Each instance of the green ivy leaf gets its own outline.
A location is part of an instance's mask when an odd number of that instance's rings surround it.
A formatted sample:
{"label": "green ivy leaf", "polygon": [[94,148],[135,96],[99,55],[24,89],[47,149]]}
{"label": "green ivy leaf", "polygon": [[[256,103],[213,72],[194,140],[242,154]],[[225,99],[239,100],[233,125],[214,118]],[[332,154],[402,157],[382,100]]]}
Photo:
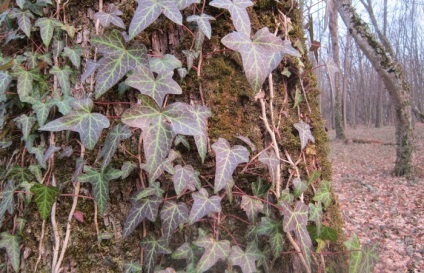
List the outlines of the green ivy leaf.
{"label": "green ivy leaf", "polygon": [[122,174],[121,179],[125,179],[137,168],[137,164],[133,162],[127,161],[125,161],[121,167]]}
{"label": "green ivy leaf", "polygon": [[207,14],[202,13],[199,17],[199,15],[192,15],[186,18],[187,22],[196,22],[197,25],[202,33],[209,39],[211,38],[211,31],[212,33],[211,25],[209,21],[214,20],[216,19],[214,17]]}
{"label": "green ivy leaf", "polygon": [[216,166],[215,179],[214,192],[216,193],[225,187],[228,182],[232,179],[232,175],[234,171],[238,164],[248,162],[249,158],[249,154],[248,150],[244,146],[236,145],[231,148],[227,140],[219,138],[217,142],[212,145],[212,149],[213,149],[216,155]]}
{"label": "green ivy leaf", "polygon": [[157,239],[152,235],[150,234],[142,240],[141,245],[144,248],[145,252],[143,263],[144,263],[144,272],[148,273],[152,273],[155,271],[155,267],[156,261],[160,253],[161,254],[168,254],[172,253],[171,248],[170,250],[165,239],[164,238],[158,239]]}
{"label": "green ivy leaf", "polygon": [[43,220],[46,220],[50,215],[53,204],[56,202],[56,198],[60,193],[58,189],[52,186],[44,186],[46,185],[35,183],[31,188],[31,192],[35,194],[34,199],[37,205],[40,215]]}
{"label": "green ivy leaf", "polygon": [[71,61],[74,66],[78,69],[80,68],[81,58],[82,52],[83,54],[82,48],[78,45],[77,45],[73,48],[65,47],[63,52],[62,55],[64,57],[68,57]]}
{"label": "green ivy leaf", "polygon": [[138,201],[132,201],[132,206],[124,224],[123,233],[124,238],[131,234],[140,223],[145,219],[147,219],[153,222],[155,221],[158,213],[158,209],[160,204],[162,203],[162,199],[156,196],[152,196],[147,199],[145,199]]}
{"label": "green ivy leaf", "polygon": [[318,234],[321,232],[322,220],[322,216],[323,212],[321,203],[319,201],[317,205],[316,205],[313,203],[309,203],[309,220],[315,222],[317,228]]}
{"label": "green ivy leaf", "polygon": [[45,150],[43,146],[41,145],[36,146],[38,147],[32,147],[28,148],[28,152],[35,155],[35,157],[37,161],[40,165],[42,168],[46,169],[47,167],[46,163],[44,160],[44,152]]}
{"label": "green ivy leaf", "polygon": [[263,211],[264,207],[264,205],[260,200],[254,199],[246,195],[243,195],[240,207],[245,211],[250,222],[255,223],[257,218],[258,213]]}
{"label": "green ivy leaf", "polygon": [[14,197],[14,191],[16,190],[15,181],[11,179],[10,178],[7,183],[2,192],[3,196],[3,197],[0,203],[0,227],[2,226],[2,222],[6,211],[10,213],[11,215],[14,211],[15,206]]}
{"label": "green ivy leaf", "polygon": [[99,20],[100,24],[104,27],[109,27],[110,23],[120,28],[125,29],[126,29],[126,27],[123,21],[119,16],[123,15],[123,14],[119,9],[114,6],[114,4],[109,4],[109,13],[103,12],[98,12],[94,14],[94,18]]}
{"label": "green ivy leaf", "polygon": [[169,94],[181,94],[182,90],[180,86],[172,79],[173,71],[167,71],[159,74],[156,78],[150,70],[150,69],[144,66],[139,66],[136,72],[130,76],[128,78],[125,82],[128,85],[139,90],[141,94],[147,95],[153,98],[159,106],[162,106],[165,96]]}
{"label": "green ivy leaf", "polygon": [[372,273],[374,272],[374,268],[379,259],[378,253],[378,249],[377,244],[372,244],[374,245],[368,245],[363,247],[362,250],[362,256],[360,272],[368,273]]}
{"label": "green ivy leaf", "polygon": [[182,26],[182,16],[175,2],[176,1],[164,0],[138,0],[138,6],[134,14],[131,22],[129,28],[129,39],[132,39],[138,34],[145,29],[157,19],[162,13],[168,18],[175,23]]}
{"label": "green ivy leaf", "polygon": [[215,240],[212,235],[209,235],[198,238],[194,243],[194,244],[205,249],[204,253],[197,264],[196,268],[198,272],[205,272],[215,264],[220,259],[225,261],[229,255],[231,250],[230,242],[226,240],[222,240],[218,241]]}
{"label": "green ivy leaf", "polygon": [[178,197],[180,197],[183,192],[188,189],[192,191],[194,191],[201,188],[201,185],[199,177],[199,173],[195,171],[193,167],[191,165],[187,165],[183,167],[180,165],[178,165],[174,167],[174,174],[172,178],[174,185],[175,192],[177,193]]}
{"label": "green ivy leaf", "polygon": [[165,73],[173,70],[182,67],[182,63],[173,55],[169,54],[165,54],[164,56],[160,56],[154,57],[149,58],[149,66],[151,71],[159,74],[161,73]]}
{"label": "green ivy leaf", "polygon": [[178,204],[174,202],[170,201],[166,201],[160,213],[163,225],[164,235],[167,240],[172,237],[172,233],[180,224],[184,224],[188,222],[189,211],[185,203],[179,202]]}
{"label": "green ivy leaf", "polygon": [[263,197],[266,193],[267,194],[272,185],[270,184],[272,183],[264,183],[262,179],[259,176],[257,181],[252,183],[252,191],[254,195],[255,196],[259,197]]}
{"label": "green ivy leaf", "polygon": [[6,92],[10,83],[12,79],[11,75],[10,77],[8,73],[0,70],[0,102],[5,102],[6,100]]}
{"label": "green ivy leaf", "polygon": [[332,242],[336,242],[338,237],[337,232],[333,229],[329,227],[322,225],[320,229],[315,225],[308,225],[307,228],[308,232],[310,235],[312,240],[317,241],[321,239],[322,240],[327,240]]}
{"label": "green ivy leaf", "polygon": [[138,264],[131,262],[130,263],[126,263],[124,266],[124,273],[141,273],[142,271],[142,267]]}
{"label": "green ivy leaf", "polygon": [[251,25],[248,13],[246,9],[247,8],[253,5],[253,2],[249,0],[213,0],[209,5],[214,7],[223,8],[227,9],[230,13],[234,26],[237,31],[246,35],[250,37],[251,29]]}
{"label": "green ivy leaf", "polygon": [[352,251],[350,252],[349,261],[349,273],[362,273],[361,268],[362,252],[359,239],[355,233],[350,240],[346,241],[343,243],[346,247],[348,251]]}
{"label": "green ivy leaf", "polygon": [[132,134],[128,126],[122,124],[118,124],[111,129],[106,138],[103,146],[101,151],[99,152],[96,160],[103,158],[102,167],[101,165],[101,170],[104,171],[108,165],[109,165],[114,154],[115,154],[118,147],[121,141],[127,139],[132,136]]}
{"label": "green ivy leaf", "polygon": [[5,248],[6,250],[7,255],[10,261],[15,272],[19,272],[20,260],[20,244],[21,238],[17,235],[12,235],[6,232],[2,232],[4,233],[1,233],[0,248]]}
{"label": "green ivy leaf", "polygon": [[283,238],[282,229],[282,221],[278,221],[270,218],[268,217],[262,217],[260,222],[258,226],[257,224],[253,230],[253,232],[259,235],[266,235],[269,239],[269,241],[271,245],[272,253],[274,257],[280,257],[283,250],[284,236]]}
{"label": "green ivy leaf", "polygon": [[31,116],[28,117],[26,114],[23,114],[14,119],[15,123],[16,121],[17,126],[22,132],[23,136],[22,137],[23,140],[27,141],[29,136],[31,132],[31,130],[35,123],[37,121],[35,117]]}
{"label": "green ivy leaf", "polygon": [[238,246],[232,246],[232,250],[230,255],[228,259],[230,260],[233,265],[239,266],[242,270],[243,273],[252,273],[257,272],[257,268],[255,262],[262,257],[262,253],[257,246],[257,242],[254,240],[249,242],[248,246],[246,247],[246,251],[244,251]]}
{"label": "green ivy leaf", "polygon": [[55,66],[50,69],[49,73],[54,75],[57,76],[58,81],[60,86],[62,90],[62,92],[65,96],[69,96],[71,95],[70,92],[71,88],[70,87],[70,82],[69,77],[73,72],[73,70],[68,66],[66,66],[62,69],[56,66]]}
{"label": "green ivy leaf", "polygon": [[99,214],[103,214],[104,211],[109,198],[109,182],[116,179],[120,177],[122,173],[120,170],[109,168],[101,172],[95,169],[88,166],[84,166],[84,174],[78,175],[78,182],[89,182],[92,186],[93,194],[99,208]]}
{"label": "green ivy leaf", "polygon": [[76,99],[71,96],[66,96],[66,95],[59,99],[54,99],[53,98],[52,103],[58,107],[59,112],[63,115],[65,115],[69,113],[72,109],[71,105],[74,103],[75,100]]}
{"label": "green ivy leaf", "polygon": [[147,197],[152,196],[156,196],[160,198],[163,196],[164,190],[163,191],[159,182],[152,182],[154,183],[149,183],[149,187],[143,189],[138,192],[132,199],[132,200],[137,201],[139,201]]}
{"label": "green ivy leaf", "polygon": [[296,198],[300,196],[306,189],[307,191],[308,186],[307,181],[302,180],[299,178],[295,178],[293,179],[294,191],[294,197]]}
{"label": "green ivy leaf", "polygon": [[38,19],[37,19],[35,23],[35,26],[39,27],[41,36],[43,42],[46,47],[49,47],[51,40],[53,36],[54,28],[57,27],[62,27],[63,23],[58,20],[53,18],[42,17]]}
{"label": "green ivy leaf", "polygon": [[178,248],[172,253],[171,257],[174,259],[185,259],[186,261],[187,267],[189,267],[189,265],[193,265],[197,264],[198,258],[203,253],[202,249],[194,244],[191,244],[186,242]]}
{"label": "green ivy leaf", "polygon": [[31,33],[31,19],[35,18],[33,14],[30,11],[26,10],[12,9],[12,10],[9,14],[9,15],[12,19],[17,18],[19,27],[25,34],[28,38],[30,37]]}
{"label": "green ivy leaf", "polygon": [[40,101],[42,100],[34,100],[32,104],[32,107],[35,113],[36,113],[38,124],[39,126],[43,126],[45,123],[48,117],[50,111],[54,104],[52,101],[48,100],[45,102]]}
{"label": "green ivy leaf", "polygon": [[222,197],[217,196],[213,196],[209,198],[209,196],[206,190],[202,188],[197,192],[192,193],[193,201],[194,199],[193,205],[190,212],[189,219],[189,224],[191,225],[198,221],[206,215],[213,212],[221,212],[221,201]]}
{"label": "green ivy leaf", "polygon": [[312,134],[310,125],[306,123],[301,120],[300,123],[296,123],[295,122],[294,127],[298,130],[301,143],[301,149],[303,150],[306,146],[309,140],[314,143],[315,141],[315,139],[313,135]]}
{"label": "green ivy leaf", "polygon": [[321,181],[321,186],[315,194],[315,195],[313,198],[314,202],[315,201],[321,202],[324,206],[324,208],[327,208],[331,203],[331,182],[324,180]]}
{"label": "green ivy leaf", "polygon": [[33,90],[33,81],[35,77],[35,73],[32,71],[27,71],[20,67],[18,67],[13,71],[12,76],[17,77],[17,90],[19,97],[19,99],[23,102],[27,102]]}
{"label": "green ivy leaf", "polygon": [[148,61],[147,56],[147,48],[143,45],[135,45],[127,48],[124,38],[118,30],[113,30],[112,32],[106,35],[98,36],[94,36],[91,40],[92,45],[98,48],[99,52],[104,55],[98,62],[98,71],[96,77],[96,84],[95,93],[97,99],[112,87],[130,71],[141,65],[147,65]]}
{"label": "green ivy leaf", "polygon": [[8,172],[6,176],[6,178],[12,179],[16,181],[19,184],[24,182],[28,182],[28,183],[32,182],[35,178],[28,168],[23,168],[19,166],[13,166]]}
{"label": "green ivy leaf", "polygon": [[93,106],[93,101],[90,99],[82,99],[80,100],[75,100],[72,104],[74,110],[62,117],[50,122],[47,124],[39,128],[39,130],[46,131],[52,131],[56,132],[58,131],[69,130],[78,132],[80,135],[82,143],[86,146],[87,149],[93,149],[99,138],[101,133],[102,129],[109,127],[110,124],[108,119],[104,115],[97,113],[90,113]]}
{"label": "green ivy leaf", "polygon": [[31,70],[36,68],[38,64],[38,55],[40,55],[36,52],[30,52],[28,51],[24,53],[24,57],[25,56],[27,60],[28,68]]}

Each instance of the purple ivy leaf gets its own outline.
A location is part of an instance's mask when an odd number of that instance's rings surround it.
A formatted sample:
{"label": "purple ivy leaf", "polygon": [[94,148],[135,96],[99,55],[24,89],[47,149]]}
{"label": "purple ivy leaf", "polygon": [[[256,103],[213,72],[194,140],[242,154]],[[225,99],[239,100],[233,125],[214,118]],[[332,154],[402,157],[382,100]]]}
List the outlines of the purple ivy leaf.
{"label": "purple ivy leaf", "polygon": [[128,215],[125,221],[123,231],[123,236],[124,238],[131,234],[135,229],[144,219],[148,219],[153,223],[156,219],[158,212],[159,205],[162,203],[162,199],[156,196],[152,196],[147,199],[144,199],[136,202],[134,201],[132,202],[132,206]]}
{"label": "purple ivy leaf", "polygon": [[230,242],[226,240],[222,240],[218,241],[215,240],[212,235],[209,235],[198,238],[194,243],[194,244],[205,249],[204,253],[200,259],[196,267],[197,272],[205,272],[215,264],[220,259],[224,261],[228,258],[231,250]]}
{"label": "purple ivy leaf", "polygon": [[193,167],[191,165],[187,165],[183,167],[179,165],[178,165],[174,167],[174,174],[172,178],[173,180],[175,192],[176,192],[179,198],[184,191],[184,190],[188,189],[192,191],[194,191],[201,188],[200,180],[198,176],[199,176],[199,173],[195,171]]}
{"label": "purple ivy leaf", "polygon": [[167,159],[164,160],[153,172],[149,174],[149,181],[153,181],[160,177],[165,171],[169,173],[170,174],[174,174],[174,172],[173,161],[178,158],[181,158],[181,154],[175,150],[171,149],[168,155]]}
{"label": "purple ivy leaf", "polygon": [[94,14],[94,18],[99,20],[100,24],[104,27],[109,27],[110,23],[120,28],[125,29],[126,29],[126,27],[123,21],[120,17],[123,13],[112,4],[110,4],[109,7],[109,13],[103,12],[98,12]]}
{"label": "purple ivy leaf", "polygon": [[152,182],[154,183],[149,183],[149,187],[143,189],[136,193],[134,197],[131,198],[132,200],[136,202],[141,200],[147,197],[152,196],[156,196],[160,198],[163,196],[164,190],[163,191],[159,182]]}
{"label": "purple ivy leaf", "polygon": [[240,267],[243,273],[252,273],[257,272],[257,268],[255,262],[260,259],[261,259],[263,254],[257,246],[256,240],[250,241],[246,249],[244,252],[239,246],[232,246],[231,254],[228,259],[232,264]]}
{"label": "purple ivy leaf", "polygon": [[211,25],[209,21],[214,20],[216,19],[214,17],[207,14],[202,13],[199,17],[199,15],[192,15],[186,18],[187,22],[196,22],[197,25],[202,33],[209,39],[211,38],[211,31],[212,33]]}
{"label": "purple ivy leaf", "polygon": [[200,3],[200,0],[175,0],[177,7],[180,10],[182,10],[186,8],[192,4],[195,3]]}
{"label": "purple ivy leaf", "polygon": [[156,78],[150,70],[150,69],[144,66],[139,66],[136,72],[127,78],[128,79],[124,82],[128,85],[139,90],[141,94],[147,95],[151,97],[155,100],[158,105],[162,106],[165,96],[169,94],[181,94],[182,90],[178,83],[172,79],[173,71],[167,71],[159,74]]}
{"label": "purple ivy leaf", "polygon": [[206,190],[202,188],[197,192],[192,193],[193,201],[194,199],[193,205],[190,212],[189,219],[189,224],[191,225],[199,220],[206,215],[213,212],[221,212],[221,203],[220,203],[222,198],[218,196],[213,196],[209,198],[209,196]]}
{"label": "purple ivy leaf", "polygon": [[216,155],[216,166],[215,179],[214,192],[216,193],[225,187],[228,182],[232,179],[232,175],[234,171],[238,164],[248,162],[249,158],[249,154],[248,150],[244,146],[236,145],[231,148],[227,140],[219,138],[217,142],[212,145],[212,149],[213,149]]}
{"label": "purple ivy leaf", "polygon": [[134,14],[131,22],[129,28],[129,36],[130,40],[140,33],[156,20],[162,13],[168,18],[175,23],[182,26],[182,15],[177,6],[177,3],[173,0],[138,0],[138,6]]}
{"label": "purple ivy leaf", "polygon": [[202,128],[200,123],[196,115],[196,113],[192,106],[186,103],[176,102],[171,104],[164,108],[162,112],[165,117],[170,124],[172,129],[175,134],[190,135],[194,136],[203,134],[205,130]]}
{"label": "purple ivy leaf", "polygon": [[167,241],[163,238],[157,239],[152,235],[150,234],[142,240],[141,245],[144,248],[145,252],[143,263],[144,272],[147,273],[153,273],[155,270],[156,261],[160,253],[161,254],[168,254],[172,253],[172,249],[169,249]]}
{"label": "purple ivy leaf", "polygon": [[186,56],[187,64],[187,69],[190,70],[192,68],[194,59],[196,59],[198,58],[200,53],[199,51],[189,50],[182,50],[182,53]]}
{"label": "purple ivy leaf", "polygon": [[266,165],[267,165],[269,173],[270,173],[271,179],[273,183],[276,183],[277,179],[278,168],[280,168],[280,161],[276,155],[274,150],[272,149],[268,151],[265,150],[260,153],[259,157],[259,161]]}
{"label": "purple ivy leaf", "polygon": [[245,211],[250,222],[255,223],[257,218],[258,213],[263,211],[264,207],[264,205],[260,200],[254,199],[246,195],[243,195],[240,207]]}
{"label": "purple ivy leaf", "polygon": [[248,13],[246,8],[253,5],[253,2],[249,0],[214,0],[208,4],[215,7],[227,9],[230,13],[234,26],[237,31],[246,35],[250,37],[251,29],[251,25]]}
{"label": "purple ivy leaf", "polygon": [[117,30],[113,30],[112,32],[106,35],[98,36],[94,36],[91,40],[92,45],[98,48],[99,52],[104,56],[97,62],[98,69],[96,77],[96,84],[95,93],[97,99],[106,92],[131,70],[141,65],[147,65],[148,61],[147,54],[147,50],[144,45],[134,45],[129,48],[126,47],[126,43],[121,33]]}
{"label": "purple ivy leaf", "polygon": [[166,201],[163,206],[160,213],[163,225],[164,235],[165,233],[165,238],[170,238],[173,232],[180,224],[184,224],[188,222],[188,218],[189,212],[187,207],[185,203],[179,202],[178,204],[174,202],[170,201]]}
{"label": "purple ivy leaf", "polygon": [[86,65],[84,73],[81,76],[81,82],[83,82],[95,72],[98,67],[98,63],[93,60],[87,59],[86,61]]}
{"label": "purple ivy leaf", "polygon": [[196,146],[199,154],[203,163],[205,159],[207,151],[207,140],[208,142],[207,130],[208,126],[207,119],[212,116],[211,110],[209,108],[199,105],[198,106],[192,107],[191,111],[194,115],[196,119],[198,127],[201,131],[202,133],[194,136]]}
{"label": "purple ivy leaf", "polygon": [[311,126],[302,120],[298,123],[295,123],[294,126],[298,131],[299,132],[299,136],[301,143],[301,149],[303,150],[306,146],[309,140],[314,143],[315,141],[315,139],[311,131]]}
{"label": "purple ivy leaf", "polygon": [[99,138],[101,133],[102,129],[109,127],[110,124],[108,119],[104,115],[97,113],[90,113],[93,106],[93,101],[90,99],[83,99],[81,100],[77,100],[72,103],[74,110],[62,117],[52,121],[38,129],[44,131],[52,131],[54,132],[66,130],[76,131],[80,134],[81,140],[84,145],[88,149],[93,149]]}
{"label": "purple ivy leaf", "polygon": [[15,185],[15,180],[11,179],[7,181],[7,183],[2,192],[3,196],[2,200],[0,202],[0,227],[2,226],[5,213],[8,212],[11,214],[13,213],[15,208],[14,193],[17,187]]}
{"label": "purple ivy leaf", "polygon": [[84,166],[84,173],[78,176],[77,180],[80,182],[88,182],[92,185],[92,189],[95,200],[97,202],[99,209],[99,214],[103,214],[104,211],[109,198],[109,182],[118,178],[122,175],[121,171],[116,169],[110,168],[100,172],[97,170],[88,166]]}
{"label": "purple ivy leaf", "polygon": [[70,96],[70,81],[69,77],[73,72],[73,70],[68,66],[63,67],[62,69],[56,66],[54,66],[50,69],[49,73],[54,75],[57,76],[58,81],[61,88],[62,92],[65,96]]}
{"label": "purple ivy leaf", "polygon": [[225,36],[221,41],[225,46],[241,54],[243,65],[247,79],[256,94],[261,88],[263,83],[268,76],[279,62],[280,62],[284,54],[276,54],[279,52],[283,51],[285,47],[283,42],[280,38],[269,32],[268,28],[264,27],[256,32],[256,33],[251,41],[250,36],[241,32],[233,32]]}
{"label": "purple ivy leaf", "polygon": [[12,77],[5,71],[0,71],[0,102],[2,102],[6,101],[6,96],[5,96],[7,88],[12,80]]}
{"label": "purple ivy leaf", "polygon": [[54,145],[50,145],[46,151],[43,157],[43,162],[45,162],[56,152],[62,149],[60,148],[62,147],[58,147]]}
{"label": "purple ivy leaf", "polygon": [[12,266],[15,272],[19,272],[20,262],[20,246],[21,238],[18,234],[14,235],[12,235],[7,232],[2,232],[0,235],[1,235],[0,246],[0,248],[5,248],[7,255]]}
{"label": "purple ivy leaf", "polygon": [[158,57],[153,57],[149,58],[149,66],[151,71],[160,74],[160,73],[164,73],[169,71],[173,71],[174,69],[182,67],[182,63],[173,55],[169,54],[165,54],[164,56]]}

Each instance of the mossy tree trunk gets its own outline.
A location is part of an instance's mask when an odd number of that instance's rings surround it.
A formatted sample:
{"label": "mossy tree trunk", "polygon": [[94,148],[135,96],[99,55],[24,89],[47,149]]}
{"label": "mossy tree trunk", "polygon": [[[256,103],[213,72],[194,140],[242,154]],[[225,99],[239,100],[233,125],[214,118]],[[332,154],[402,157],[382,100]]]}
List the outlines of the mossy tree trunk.
{"label": "mossy tree trunk", "polygon": [[372,64],[383,81],[385,86],[389,93],[396,110],[396,119],[395,123],[396,129],[396,142],[397,146],[396,153],[397,156],[393,174],[397,176],[407,176],[413,174],[414,140],[414,126],[412,116],[411,96],[409,83],[404,75],[401,65],[390,56],[390,52],[378,42],[373,34],[371,34],[367,25],[358,15],[355,10],[351,5],[349,0],[334,1],[342,18],[353,38]]}

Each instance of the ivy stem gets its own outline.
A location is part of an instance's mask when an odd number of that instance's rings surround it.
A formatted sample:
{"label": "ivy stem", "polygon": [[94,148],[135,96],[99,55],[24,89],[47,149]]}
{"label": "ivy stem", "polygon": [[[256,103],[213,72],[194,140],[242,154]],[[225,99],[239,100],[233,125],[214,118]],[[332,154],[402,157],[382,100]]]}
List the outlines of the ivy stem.
{"label": "ivy stem", "polygon": [[45,232],[45,226],[46,220],[43,220],[42,225],[41,234],[40,238],[39,247],[38,249],[39,253],[34,269],[34,273],[37,272],[37,268],[39,263],[40,263],[43,251],[43,243]]}
{"label": "ivy stem", "polygon": [[290,232],[286,232],[286,235],[290,242],[293,247],[294,247],[298,254],[301,261],[304,266],[307,273],[311,273],[311,270],[306,262],[306,261],[302,252],[301,251],[300,247],[298,245],[295,241]]}
{"label": "ivy stem", "polygon": [[[60,246],[60,238],[58,230],[58,228],[56,220],[56,210],[57,202],[54,202],[52,207],[51,214],[51,220],[54,237],[53,255],[52,264],[52,273],[55,273],[56,264],[57,264]],[[56,186],[55,176],[53,174],[52,179],[52,186]]]}

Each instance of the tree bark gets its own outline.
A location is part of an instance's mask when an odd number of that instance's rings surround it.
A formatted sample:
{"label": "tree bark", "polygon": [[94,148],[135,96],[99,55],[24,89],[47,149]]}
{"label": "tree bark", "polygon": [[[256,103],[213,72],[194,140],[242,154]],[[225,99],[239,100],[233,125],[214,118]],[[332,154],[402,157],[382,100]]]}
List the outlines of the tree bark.
{"label": "tree bark", "polygon": [[348,0],[336,1],[337,8],[341,16],[349,31],[358,45],[370,61],[383,81],[391,97],[396,109],[396,123],[395,121],[396,130],[397,156],[393,174],[397,176],[411,175],[413,171],[414,143],[414,127],[412,117],[410,87],[404,75],[400,64],[393,60],[388,52],[375,38],[370,32],[366,23],[360,18],[351,5]]}

